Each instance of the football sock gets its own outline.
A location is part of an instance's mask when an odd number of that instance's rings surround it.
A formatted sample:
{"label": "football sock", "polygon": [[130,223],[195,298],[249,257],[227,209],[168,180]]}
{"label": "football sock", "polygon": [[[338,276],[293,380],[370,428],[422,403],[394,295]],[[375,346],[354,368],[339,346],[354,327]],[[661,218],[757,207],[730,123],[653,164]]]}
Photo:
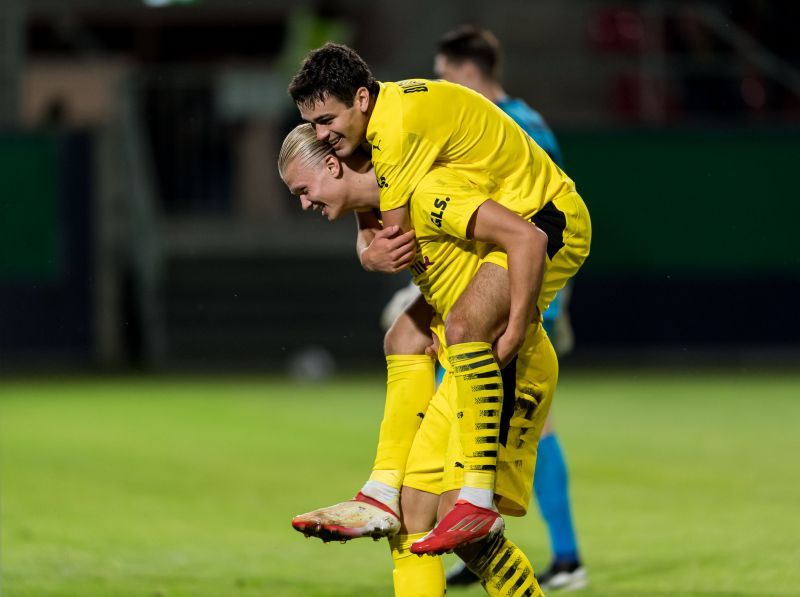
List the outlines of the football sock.
{"label": "football sock", "polygon": [[404,535],[398,534],[390,539],[391,553],[394,565],[393,578],[395,597],[442,597],[445,593],[446,582],[444,568],[441,558],[437,556],[427,556],[421,557],[411,553],[409,549],[411,544],[424,537],[427,533]]}
{"label": "football sock", "polygon": [[[435,390],[434,383],[434,361],[426,355],[388,355],[386,359],[387,363],[387,389],[384,414],[380,429],[375,461],[369,480],[362,490],[365,494],[387,504],[395,510],[399,511],[397,502],[411,445]],[[385,499],[391,499],[395,503],[388,503]]]}
{"label": "football sock", "polygon": [[480,552],[467,563],[467,567],[478,576],[488,595],[493,596],[516,597],[541,597],[543,594],[536,580],[532,566],[527,558],[518,547],[501,534],[485,542]]}
{"label": "football sock", "polygon": [[534,478],[534,489],[541,514],[548,528],[554,558],[559,561],[570,562],[579,562],[576,537],[573,524],[568,488],[568,474],[563,453],[555,433],[544,437],[539,441],[536,468]]}
{"label": "football sock", "polygon": [[400,493],[399,489],[393,487],[381,482],[369,479],[361,489],[361,493],[374,499],[388,506],[399,516],[400,509],[399,507]]}
{"label": "football sock", "polygon": [[[456,385],[457,401],[457,412],[463,456],[464,476],[463,487],[484,490],[480,503],[472,502],[481,507],[491,507],[494,488],[503,390],[501,373],[489,343],[481,342],[469,342],[449,346],[447,353]],[[477,497],[468,491],[469,496],[459,494],[459,498],[471,501]]]}
{"label": "football sock", "polygon": [[464,486],[459,490],[458,500],[465,500],[475,505],[489,509],[493,508],[493,491],[485,489],[473,488],[474,487]]}

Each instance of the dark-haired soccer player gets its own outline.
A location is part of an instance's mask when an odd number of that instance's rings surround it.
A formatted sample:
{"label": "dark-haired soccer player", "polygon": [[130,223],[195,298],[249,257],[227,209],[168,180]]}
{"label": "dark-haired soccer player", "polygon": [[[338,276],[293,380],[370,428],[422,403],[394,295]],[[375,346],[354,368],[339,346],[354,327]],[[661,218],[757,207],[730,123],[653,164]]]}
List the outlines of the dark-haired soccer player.
{"label": "dark-haired soccer player", "polygon": [[[318,140],[328,143],[338,156],[348,156],[366,143],[372,151],[372,162],[380,191],[380,207],[384,225],[409,229],[408,201],[418,184],[436,163],[464,176],[477,190],[510,207],[524,205],[541,221],[557,226],[566,218],[557,204],[560,199],[575,194],[574,184],[554,163],[503,111],[480,95],[461,86],[439,81],[411,80],[398,83],[377,83],[365,63],[353,50],[341,45],[328,44],[310,53],[292,81],[289,90],[304,119],[314,124]],[[500,427],[500,410],[483,408],[470,377],[470,369],[459,364],[481,355],[480,363],[499,375],[500,366],[509,362],[523,344],[528,323],[536,314],[536,299],[544,271],[531,266],[545,256],[543,252],[525,264],[508,260],[510,307],[507,326],[494,345],[494,354],[489,338],[462,337],[463,327],[445,325],[444,336],[450,368],[455,372],[464,473],[462,487],[454,509],[441,518],[435,529],[411,549],[417,553],[439,553],[454,549],[466,540],[460,531],[468,521],[481,521],[473,526],[489,531],[496,527],[497,513],[492,509],[499,436],[485,432]],[[550,237],[547,254],[563,245],[564,238]],[[441,222],[445,208],[440,206],[430,214],[433,222]],[[560,276],[560,288],[573,273],[573,269]]]}
{"label": "dark-haired soccer player", "polygon": [[[492,370],[484,352],[470,356],[452,367],[434,396],[411,446],[403,479],[402,508],[403,529],[391,539],[396,594],[400,597],[444,594],[444,577],[439,558],[413,558],[415,540],[425,535],[434,524],[437,509],[450,507],[464,475],[457,420],[463,415],[456,403],[456,380],[465,368],[483,409],[510,409],[497,428],[486,428],[484,432],[501,435],[495,498],[502,513],[524,515],[529,501],[538,438],[548,411],[557,380],[557,360],[552,347],[538,320],[526,328],[526,339],[513,366],[500,373]],[[563,243],[553,253],[538,302],[543,311],[566,270],[574,272],[588,253],[590,229],[586,207],[575,192],[556,200],[565,217],[562,229],[542,226],[551,233],[546,238],[528,219],[536,216],[529,203],[521,203],[512,210],[486,196],[460,173],[438,166],[428,173],[414,191],[409,213],[417,233],[419,252],[411,268],[414,280],[439,318],[439,325],[470,292],[473,280],[493,276],[494,286],[482,285],[486,318],[498,317],[494,311],[507,309],[509,275],[506,270],[515,255],[530,259],[530,247],[543,241],[549,246],[559,229]],[[297,126],[285,139],[279,158],[280,175],[305,210],[318,209],[332,221],[349,211],[376,208],[379,204],[379,191],[367,155],[358,151],[344,162],[336,157],[327,145],[318,140],[309,124]],[[472,535],[470,543],[454,550],[481,579],[489,594],[516,597],[541,595],[527,557],[499,531],[485,538]],[[467,535],[475,525],[488,524],[485,520],[475,518],[464,521],[454,531]],[[431,219],[431,212],[443,201],[445,216]]]}
{"label": "dark-haired soccer player", "polygon": [[[443,34],[437,45],[434,70],[443,79],[460,84],[481,93],[513,118],[548,154],[559,167],[563,167],[561,150],[553,133],[541,115],[521,99],[509,97],[501,84],[502,58],[500,43],[491,32],[466,25]],[[586,570],[581,564],[572,517],[568,488],[568,473],[565,459],[549,415],[538,446],[534,489],[539,509],[548,529],[553,557],[550,567],[537,575],[542,589],[578,589],[588,584]],[[542,316],[544,326],[560,357],[571,348],[572,337],[562,291],[555,298]],[[468,584],[478,580],[464,565],[458,565],[448,573],[448,585]]]}

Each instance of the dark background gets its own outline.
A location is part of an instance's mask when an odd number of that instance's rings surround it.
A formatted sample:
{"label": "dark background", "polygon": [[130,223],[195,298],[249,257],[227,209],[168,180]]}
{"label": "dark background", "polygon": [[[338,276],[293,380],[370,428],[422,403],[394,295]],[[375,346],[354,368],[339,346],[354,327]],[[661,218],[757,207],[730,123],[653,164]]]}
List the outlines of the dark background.
{"label": "dark background", "polygon": [[143,2],[8,0],[0,10],[0,365],[10,371],[42,368],[179,370],[275,370],[318,345],[344,367],[370,367],[381,364],[379,311],[408,277],[365,274],[357,264],[352,221],[329,224],[302,214],[277,177],[275,159],[282,136],[300,120],[284,89],[305,52],[329,39],[349,43],[365,57],[380,80],[431,75],[433,49],[439,34],[465,21],[493,29],[506,49],[504,86],[542,112],[560,138],[568,172],[591,208],[594,231],[592,254],[576,281],[571,311],[578,343],[572,361],[581,365],[795,367],[800,353],[800,264],[798,168],[800,164],[800,43],[792,28],[800,16],[797,3],[752,0],[687,3],[581,1],[404,3],[403,7],[357,1],[288,3],[203,0],[150,7]]}

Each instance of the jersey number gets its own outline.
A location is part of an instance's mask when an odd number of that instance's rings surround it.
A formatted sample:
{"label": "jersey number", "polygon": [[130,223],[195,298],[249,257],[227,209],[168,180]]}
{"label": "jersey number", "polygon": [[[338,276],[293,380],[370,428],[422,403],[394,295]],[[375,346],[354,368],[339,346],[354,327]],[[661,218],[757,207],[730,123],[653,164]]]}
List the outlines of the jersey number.
{"label": "jersey number", "polygon": [[402,87],[404,94],[414,93],[419,92],[427,92],[428,89],[425,83],[419,81],[411,80],[399,82],[400,87]]}

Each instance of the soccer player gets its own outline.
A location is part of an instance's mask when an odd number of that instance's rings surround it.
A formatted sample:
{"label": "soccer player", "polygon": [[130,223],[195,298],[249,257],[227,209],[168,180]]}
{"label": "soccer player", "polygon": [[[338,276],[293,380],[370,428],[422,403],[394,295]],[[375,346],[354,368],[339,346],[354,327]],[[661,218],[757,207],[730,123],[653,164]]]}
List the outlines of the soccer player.
{"label": "soccer player", "polygon": [[[303,118],[314,125],[318,140],[328,143],[339,156],[348,156],[367,142],[372,152],[372,161],[380,190],[380,208],[384,225],[409,229],[408,199],[435,163],[458,172],[482,193],[512,207],[524,205],[541,220],[558,226],[565,216],[553,203],[559,198],[574,193],[574,184],[530,138],[503,112],[479,94],[446,82],[415,80],[393,83],[378,83],[360,57],[346,46],[328,44],[310,53],[289,87]],[[482,408],[471,383],[457,375],[460,439],[464,452],[464,482],[453,510],[441,519],[430,535],[416,547],[421,551],[457,548],[465,539],[456,531],[462,521],[492,508],[498,445],[480,433],[482,425],[499,426],[499,412]],[[495,343],[493,352],[487,338],[478,339],[487,350],[491,369],[499,374],[499,369],[513,357],[524,342],[526,328],[533,315],[533,299],[544,270],[530,267],[544,257],[544,253],[524,264],[509,260],[510,307],[507,326]],[[446,329],[447,359],[452,366],[476,351],[475,338],[458,336],[464,329],[457,328],[451,333]],[[440,223],[445,207],[439,206],[430,216]],[[563,244],[563,239],[552,238],[548,251]],[[561,286],[573,272],[561,279]]]}
{"label": "soccer player", "polygon": [[[434,68],[436,75],[443,79],[468,87],[488,98],[514,119],[548,154],[559,167],[563,167],[561,151],[554,135],[542,116],[521,99],[510,98],[501,85],[501,50],[499,42],[491,32],[471,26],[462,26],[443,35],[437,45]],[[553,558],[549,568],[537,576],[542,589],[579,589],[587,584],[586,569],[581,565],[572,517],[568,488],[568,474],[565,460],[550,415],[547,419],[538,448],[537,465],[534,481],[534,490],[541,515],[548,529]],[[569,351],[572,339],[565,303],[562,296],[567,289],[556,296],[542,316],[544,326],[559,356]],[[478,580],[464,565],[456,565],[448,574],[448,585],[466,585]]]}
{"label": "soccer player", "polygon": [[[395,587],[397,595],[441,595],[445,586],[440,560],[414,558],[416,540],[426,535],[435,520],[437,504],[440,514],[448,511],[463,480],[462,451],[459,443],[458,420],[463,414],[454,401],[456,378],[462,374],[474,386],[483,409],[504,410],[499,427],[485,426],[483,433],[500,435],[496,499],[501,512],[523,515],[529,500],[536,445],[555,387],[557,364],[555,354],[537,319],[526,329],[526,339],[518,358],[501,374],[492,370],[481,347],[449,371],[430,405],[412,446],[403,483],[403,531],[392,539]],[[419,184],[411,201],[411,215],[419,242],[419,253],[411,269],[428,302],[443,319],[469,293],[470,277],[492,276],[495,292],[498,305],[508,304],[510,275],[504,275],[505,269],[526,245],[543,239],[541,233],[524,218],[493,201],[461,175],[445,168],[434,168]],[[305,209],[319,209],[331,220],[350,210],[376,207],[379,203],[378,187],[371,172],[367,155],[352,155],[346,165],[337,159],[326,145],[316,140],[310,125],[300,125],[286,139],[279,158],[281,176]],[[480,578],[490,595],[541,595],[526,557],[498,531],[472,545],[455,549]],[[564,274],[576,270],[588,253],[590,229],[587,210],[575,192],[556,200],[556,207],[564,215],[563,226],[542,222],[551,251],[539,301],[541,310],[562,284]],[[456,531],[474,540],[470,527],[487,522],[478,518],[465,520]],[[446,203],[442,217],[430,217],[441,200]],[[521,208],[527,217],[531,208]],[[507,255],[496,248],[505,247]]]}

